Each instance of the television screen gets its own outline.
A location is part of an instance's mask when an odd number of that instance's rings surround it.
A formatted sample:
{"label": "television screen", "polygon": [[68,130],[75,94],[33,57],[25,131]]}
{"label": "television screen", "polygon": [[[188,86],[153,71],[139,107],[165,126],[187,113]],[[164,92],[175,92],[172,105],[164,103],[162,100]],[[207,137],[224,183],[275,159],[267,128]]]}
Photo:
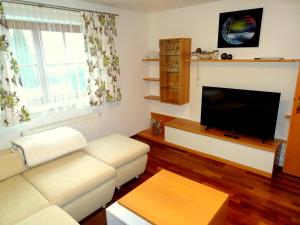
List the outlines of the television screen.
{"label": "television screen", "polygon": [[204,86],[202,96],[201,124],[213,128],[219,128],[233,132],[246,134],[262,138],[263,139],[274,139],[277,118],[280,99],[280,93],[233,89]]}

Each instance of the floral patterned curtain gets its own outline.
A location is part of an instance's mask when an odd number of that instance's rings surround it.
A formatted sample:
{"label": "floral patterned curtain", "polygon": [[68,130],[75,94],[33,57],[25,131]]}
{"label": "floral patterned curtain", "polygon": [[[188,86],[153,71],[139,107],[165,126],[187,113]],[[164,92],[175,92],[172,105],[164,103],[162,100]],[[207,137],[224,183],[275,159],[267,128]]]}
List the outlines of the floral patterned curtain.
{"label": "floral patterned curtain", "polygon": [[23,85],[19,74],[19,68],[17,62],[13,56],[9,49],[9,31],[4,13],[4,9],[1,0],[0,3],[0,97],[1,117],[3,118],[1,122],[8,126],[16,124],[20,122],[30,121],[30,116],[25,106],[20,104],[20,99],[17,93],[18,88]]}
{"label": "floral patterned curtain", "polygon": [[88,86],[88,90],[90,98],[90,106],[96,106],[111,102],[119,101],[121,100],[120,83],[120,76],[119,59],[115,44],[115,40],[117,36],[116,25],[116,20],[115,15],[88,12],[83,12],[82,15],[84,26],[84,34],[85,48],[88,58],[87,62],[89,70]]}

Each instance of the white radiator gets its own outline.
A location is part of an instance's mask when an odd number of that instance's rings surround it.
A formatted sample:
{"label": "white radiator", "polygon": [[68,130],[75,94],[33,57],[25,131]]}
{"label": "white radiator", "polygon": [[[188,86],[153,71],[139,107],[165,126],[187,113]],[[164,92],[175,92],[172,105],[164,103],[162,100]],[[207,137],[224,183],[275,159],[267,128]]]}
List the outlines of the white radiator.
{"label": "white radiator", "polygon": [[101,137],[101,133],[100,120],[101,115],[97,113],[94,113],[90,114],[74,118],[68,119],[61,121],[34,128],[22,131],[20,136],[25,136],[55,128],[63,126],[67,126],[77,130],[81,132],[85,137],[87,141],[91,141]]}

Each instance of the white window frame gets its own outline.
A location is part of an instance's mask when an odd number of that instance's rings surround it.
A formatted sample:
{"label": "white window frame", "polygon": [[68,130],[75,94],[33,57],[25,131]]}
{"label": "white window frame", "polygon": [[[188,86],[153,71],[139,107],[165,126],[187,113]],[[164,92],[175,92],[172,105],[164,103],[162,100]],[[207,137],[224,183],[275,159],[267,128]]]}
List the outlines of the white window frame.
{"label": "white window frame", "polygon": [[[64,105],[64,102],[58,102],[56,103],[51,101],[50,90],[48,78],[46,74],[46,67],[50,65],[66,65],[64,66],[73,65],[86,65],[86,61],[80,62],[69,62],[69,58],[67,50],[66,39],[66,33],[72,33],[70,30],[63,31],[59,30],[49,30],[27,29],[22,29],[22,27],[12,27],[9,29],[14,29],[29,30],[31,31],[35,50],[36,56],[37,64],[24,64],[23,66],[37,66],[40,82],[42,92],[41,105],[33,105],[29,106],[30,112],[33,113],[38,113]],[[62,33],[63,37],[64,49],[66,57],[66,63],[58,63],[48,64],[46,63],[44,45],[42,38],[42,31],[58,32]],[[87,95],[82,96],[82,93],[77,93],[78,97],[69,101],[70,105],[75,105],[76,103],[80,103],[84,104],[87,99]],[[74,33],[81,33],[75,31]],[[22,66],[22,64],[18,65]],[[78,75],[76,78],[78,79]]]}

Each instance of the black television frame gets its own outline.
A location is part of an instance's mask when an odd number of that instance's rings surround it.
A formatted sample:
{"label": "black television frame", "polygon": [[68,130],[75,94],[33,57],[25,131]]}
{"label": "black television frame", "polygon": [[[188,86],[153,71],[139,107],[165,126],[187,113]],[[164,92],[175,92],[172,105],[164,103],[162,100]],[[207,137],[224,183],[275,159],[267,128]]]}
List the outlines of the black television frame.
{"label": "black television frame", "polygon": [[[234,138],[239,138],[239,134],[243,134],[260,138],[264,141],[269,139],[274,140],[280,101],[281,93],[241,89],[236,89],[220,87],[203,86],[202,91],[201,116],[200,123],[208,128],[212,128],[221,129],[227,131],[225,135]],[[211,99],[208,101],[216,101],[215,105],[210,103],[211,107],[209,112],[207,91],[214,92],[218,91],[224,94],[223,99]],[[224,119],[228,113],[229,116],[230,111],[227,112],[221,108],[226,106],[222,105],[217,105],[227,100],[227,107],[235,107],[238,111],[234,112],[229,121],[223,122],[219,121]],[[260,116],[260,118],[251,118],[240,125],[242,118],[250,115],[251,112],[256,117]],[[252,108],[252,111],[248,111],[243,114],[236,117],[236,121],[232,122],[232,118],[244,110]],[[261,109],[254,109],[255,105],[254,103],[255,99],[258,101],[257,106],[261,106]],[[270,99],[269,105],[273,105],[273,108],[267,108],[268,104],[266,104],[266,99]],[[269,110],[274,115],[264,115],[264,113],[268,113]],[[229,97],[236,98],[231,100],[231,105],[229,105]],[[244,102],[237,102],[244,98]],[[261,124],[265,121],[265,125]],[[270,101],[275,101],[271,104]],[[219,114],[224,112],[224,115]],[[218,118],[211,118],[218,116]],[[213,110],[219,110],[219,112]],[[256,120],[258,124],[255,124]],[[230,123],[231,121],[231,125],[227,125]],[[239,124],[239,128],[237,124]],[[261,127],[254,127],[259,126]]]}

